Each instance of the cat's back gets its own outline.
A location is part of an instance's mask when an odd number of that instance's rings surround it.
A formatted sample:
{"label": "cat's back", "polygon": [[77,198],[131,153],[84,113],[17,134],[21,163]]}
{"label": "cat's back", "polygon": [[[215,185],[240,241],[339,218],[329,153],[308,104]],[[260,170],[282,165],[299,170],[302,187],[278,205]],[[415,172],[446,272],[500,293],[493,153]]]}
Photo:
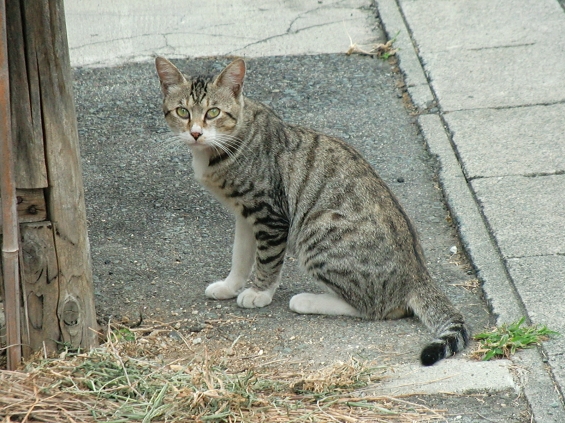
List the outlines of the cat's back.
{"label": "cat's back", "polygon": [[376,206],[381,205],[386,208],[391,207],[395,209],[399,207],[393,194],[366,159],[352,146],[340,138],[330,136],[311,129],[287,124],[285,131],[289,140],[285,152],[285,160],[280,162],[286,166],[287,182],[289,196],[295,200],[295,207],[304,207],[313,206],[311,210],[332,208],[341,209],[358,215],[371,210]]}
{"label": "cat's back", "polygon": [[261,144],[262,157],[273,171],[270,178],[280,180],[288,205],[287,211],[291,224],[291,241],[304,238],[310,230],[319,232],[322,225],[337,233],[340,227],[343,234],[354,233],[359,241],[367,237],[367,242],[386,238],[390,248],[409,251],[419,250],[416,234],[407,216],[394,195],[367,160],[352,146],[343,140],[312,129],[286,123],[269,107],[259,102],[245,98],[250,133],[254,133]]}

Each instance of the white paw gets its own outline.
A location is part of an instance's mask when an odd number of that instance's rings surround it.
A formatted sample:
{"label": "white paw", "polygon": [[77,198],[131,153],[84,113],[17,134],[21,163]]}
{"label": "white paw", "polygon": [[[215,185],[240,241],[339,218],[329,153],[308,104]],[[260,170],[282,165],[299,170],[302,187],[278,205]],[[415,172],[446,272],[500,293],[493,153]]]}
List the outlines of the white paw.
{"label": "white paw", "polygon": [[258,291],[254,288],[248,288],[238,295],[237,302],[238,306],[245,308],[259,308],[264,307],[268,305],[272,302],[273,293],[269,290],[263,291]]}
{"label": "white paw", "polygon": [[205,295],[209,298],[220,300],[224,300],[233,298],[237,296],[240,290],[236,290],[233,284],[226,281],[218,281],[211,284],[207,287],[205,291]]}
{"label": "white paw", "polygon": [[322,294],[302,293],[292,297],[289,304],[290,309],[295,312],[301,314],[341,315],[356,317],[361,317],[361,313],[344,300],[334,294],[326,293]]}
{"label": "white paw", "polygon": [[316,298],[315,294],[306,293],[302,293],[294,296],[290,299],[289,308],[294,312],[301,314],[315,314],[314,307],[316,303]]}

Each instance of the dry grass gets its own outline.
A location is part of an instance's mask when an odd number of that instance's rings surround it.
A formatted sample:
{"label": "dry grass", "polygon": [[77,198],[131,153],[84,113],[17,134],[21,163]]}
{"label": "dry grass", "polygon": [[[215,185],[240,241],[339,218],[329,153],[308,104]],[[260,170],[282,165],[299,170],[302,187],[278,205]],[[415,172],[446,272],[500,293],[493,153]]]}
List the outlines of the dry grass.
{"label": "dry grass", "polygon": [[378,58],[387,59],[392,56],[396,55],[397,49],[393,46],[396,40],[396,36],[385,43],[384,44],[380,43],[374,44],[366,48],[357,44],[353,42],[352,38],[348,35],[350,40],[350,44],[349,48],[346,52],[346,55],[357,54],[369,56],[374,56]]}
{"label": "dry grass", "polygon": [[[212,349],[194,345],[170,326],[132,328],[116,327],[108,331],[107,341],[99,348],[87,353],[65,351],[55,359],[37,358],[28,362],[24,370],[18,372],[0,371],[0,422],[48,422],[52,423],[105,422],[331,422],[412,422],[442,420],[442,416],[432,409],[397,398],[361,396],[356,390],[378,382],[383,369],[371,363],[352,359],[345,363],[339,362],[327,367],[310,371],[302,370],[276,355],[271,356],[242,341]],[[168,336],[173,330],[176,338]]]}

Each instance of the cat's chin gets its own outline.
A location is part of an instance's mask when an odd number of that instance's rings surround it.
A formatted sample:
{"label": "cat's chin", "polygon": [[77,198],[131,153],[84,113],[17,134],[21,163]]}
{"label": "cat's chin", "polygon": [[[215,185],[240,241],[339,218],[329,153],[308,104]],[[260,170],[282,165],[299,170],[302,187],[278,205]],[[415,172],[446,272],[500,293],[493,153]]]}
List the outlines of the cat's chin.
{"label": "cat's chin", "polygon": [[190,150],[194,152],[203,153],[207,152],[208,153],[212,153],[213,148],[209,145],[203,143],[193,142],[187,142],[187,144]]}

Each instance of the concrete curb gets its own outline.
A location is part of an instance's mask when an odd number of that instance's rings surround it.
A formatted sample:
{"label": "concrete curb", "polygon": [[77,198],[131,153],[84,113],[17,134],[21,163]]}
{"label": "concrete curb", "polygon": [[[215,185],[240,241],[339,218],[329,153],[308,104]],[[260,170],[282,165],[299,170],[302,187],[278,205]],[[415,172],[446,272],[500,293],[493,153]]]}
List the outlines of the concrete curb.
{"label": "concrete curb", "polygon": [[[498,252],[493,244],[476,203],[452,148],[448,136],[438,115],[421,115],[418,121],[425,139],[431,153],[438,157],[440,164],[440,182],[463,244],[473,264],[482,283],[483,290],[493,312],[497,317],[497,324],[509,323],[527,314],[507,274]],[[524,371],[519,371],[520,383],[537,422],[565,422],[565,411],[560,406],[561,400],[551,373],[551,368],[543,362],[544,356],[542,348],[523,351],[513,358],[513,362]]]}
{"label": "concrete curb", "polygon": [[422,132],[431,153],[439,158],[441,167],[440,174],[440,182],[463,244],[474,266],[481,281],[488,302],[497,319],[497,324],[510,323],[527,314],[520,301],[512,283],[508,277],[503,263],[486,227],[473,195],[468,185],[458,160],[455,155],[440,116],[436,115],[421,115],[418,120]]}
{"label": "concrete curb", "polygon": [[[419,116],[418,122],[425,140],[431,153],[438,157],[440,165],[439,179],[449,208],[456,223],[461,240],[480,278],[488,302],[497,318],[497,324],[509,323],[523,316],[527,316],[527,312],[508,274],[495,243],[486,225],[471,189],[468,184],[450,139],[449,132],[440,115],[430,114]],[[545,363],[543,349],[537,348],[522,352],[512,360],[516,366],[524,392],[536,422],[565,422],[565,415],[559,390],[552,375],[551,368]],[[417,49],[396,0],[376,0],[378,11],[385,30],[389,38],[396,37],[400,67],[404,74],[407,88],[414,104],[421,110],[428,108],[436,100],[418,56]]]}
{"label": "concrete curb", "polygon": [[424,70],[421,65],[403,18],[399,11],[398,6],[394,0],[376,0],[377,8],[382,23],[389,40],[395,37],[394,47],[398,50],[397,56],[401,59],[401,68],[404,74],[406,86],[407,86],[413,103],[420,111],[432,107],[435,103],[435,98],[431,90],[426,76]]}
{"label": "concrete curb", "polygon": [[371,393],[375,395],[409,395],[422,394],[426,395],[441,394],[464,394],[470,392],[481,392],[485,391],[496,392],[510,390],[520,391],[515,382],[511,370],[512,362],[508,360],[500,360],[484,362],[471,361],[459,359],[448,359],[429,367],[423,367],[418,364],[411,364],[395,367],[386,373],[385,377],[391,377],[379,383]]}

